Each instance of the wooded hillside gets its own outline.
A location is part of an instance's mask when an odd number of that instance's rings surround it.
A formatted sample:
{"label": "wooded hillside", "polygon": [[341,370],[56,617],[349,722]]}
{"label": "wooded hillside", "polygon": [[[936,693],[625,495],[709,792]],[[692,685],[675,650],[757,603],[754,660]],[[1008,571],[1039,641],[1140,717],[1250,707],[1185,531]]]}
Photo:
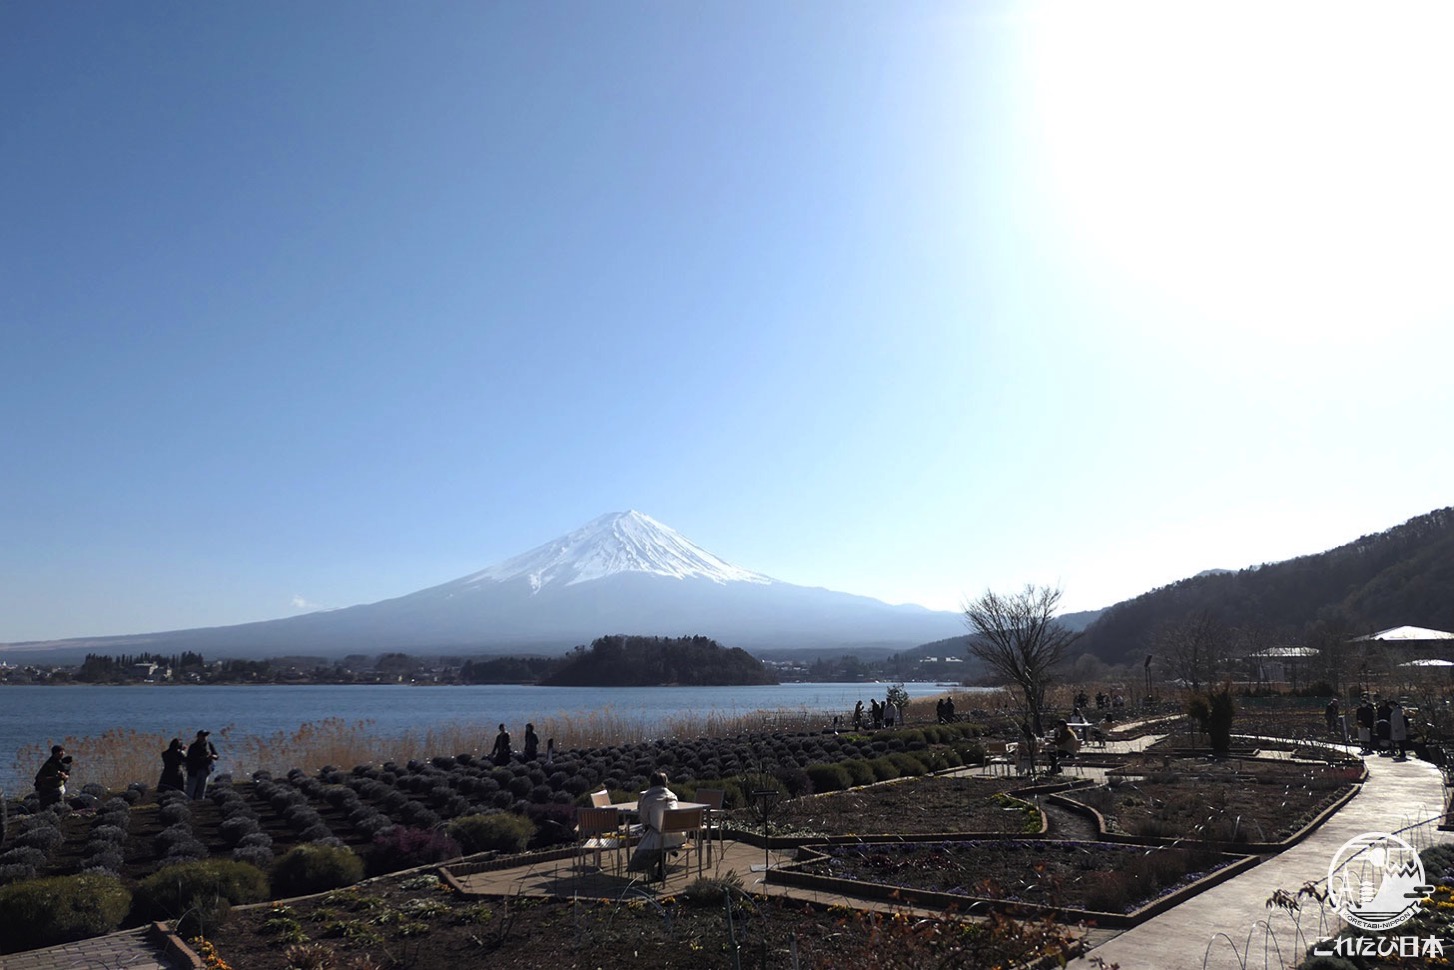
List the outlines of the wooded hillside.
{"label": "wooded hillside", "polygon": [[1316,624],[1331,624],[1360,634],[1405,624],[1454,631],[1454,508],[1445,508],[1417,517],[1387,531],[1365,536],[1330,551],[1236,571],[1197,576],[1152,591],[1111,607],[1088,629],[1075,647],[1112,663],[1139,663],[1147,654],[1157,652],[1157,634],[1193,616],[1204,616],[1227,628],[1257,629],[1264,639],[1293,643],[1302,640]]}

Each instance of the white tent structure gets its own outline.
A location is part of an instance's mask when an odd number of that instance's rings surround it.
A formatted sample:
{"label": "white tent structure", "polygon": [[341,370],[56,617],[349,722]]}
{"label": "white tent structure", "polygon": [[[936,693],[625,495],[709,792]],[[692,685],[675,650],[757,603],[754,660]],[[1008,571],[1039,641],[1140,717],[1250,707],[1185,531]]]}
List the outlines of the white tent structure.
{"label": "white tent structure", "polygon": [[1399,642],[1441,640],[1454,640],[1454,633],[1412,626],[1399,626],[1363,636],[1354,638],[1354,642],[1368,641]]}

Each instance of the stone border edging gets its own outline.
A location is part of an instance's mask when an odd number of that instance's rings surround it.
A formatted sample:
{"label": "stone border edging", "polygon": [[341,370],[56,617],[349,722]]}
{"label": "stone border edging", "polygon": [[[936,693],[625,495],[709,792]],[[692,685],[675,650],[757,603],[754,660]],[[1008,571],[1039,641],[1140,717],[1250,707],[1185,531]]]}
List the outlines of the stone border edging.
{"label": "stone border edging", "polygon": [[457,887],[454,877],[512,868],[539,863],[552,862],[567,858],[572,858],[578,853],[575,844],[567,847],[538,852],[512,855],[498,855],[492,858],[475,862],[451,861],[434,865],[449,883]]}
{"label": "stone border edging", "polygon": [[[1261,856],[1230,853],[1222,855],[1240,855],[1235,861],[1192,883],[1155,899],[1130,913],[1114,913],[1000,900],[853,880],[802,872],[796,868],[826,857],[806,847],[799,851],[816,857],[799,860],[767,871],[764,876],[770,882],[832,893],[836,895],[886,901],[899,900],[946,909],[962,907],[962,915],[969,915],[977,906],[1011,914],[1021,911],[1047,916],[1060,923],[1087,922],[1102,927],[1124,929],[1133,927],[1259,864]],[[1040,840],[1050,844],[1064,840]]]}
{"label": "stone border edging", "polygon": [[187,970],[205,970],[205,963],[166,922],[153,922],[148,929],[148,933],[161,945],[167,958]]}

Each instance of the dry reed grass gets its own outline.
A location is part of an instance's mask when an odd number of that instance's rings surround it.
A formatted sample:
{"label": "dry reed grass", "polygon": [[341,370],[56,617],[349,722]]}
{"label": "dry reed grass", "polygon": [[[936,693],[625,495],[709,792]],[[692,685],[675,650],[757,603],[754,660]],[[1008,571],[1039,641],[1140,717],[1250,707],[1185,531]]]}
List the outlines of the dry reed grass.
{"label": "dry reed grass", "polygon": [[[463,753],[484,754],[493,744],[494,732],[470,723],[451,723],[409,731],[397,736],[383,736],[371,721],[329,718],[301,723],[297,729],[265,735],[244,734],[231,725],[213,732],[212,738],[222,757],[218,767],[241,779],[260,769],[279,774],[296,767],[312,774],[327,764],[341,767]],[[742,714],[710,710],[659,720],[635,713],[606,708],[587,712],[563,712],[534,721],[543,744],[552,737],[559,751],[619,745],[666,737],[687,739],[734,736],[765,731],[798,732],[832,728],[833,713],[805,708],[754,711]],[[67,737],[61,742],[75,759],[67,791],[74,792],[92,781],[115,791],[136,780],[153,787],[161,772],[161,753],[171,739],[163,735],[116,729],[94,737]],[[26,778],[49,754],[50,740],[17,750],[16,776]]]}
{"label": "dry reed grass", "polygon": [[[74,759],[67,786],[68,793],[78,792],[85,784],[96,783],[111,789],[123,788],[132,781],[143,781],[153,786],[161,772],[161,754],[171,739],[161,734],[142,733],[132,729],[112,729],[97,737],[81,737],[69,736],[58,742],[48,741],[24,746],[17,751],[16,776],[23,778],[29,777],[26,767],[33,773],[49,757],[51,744],[60,742]],[[217,732],[220,738],[226,734],[225,730]]]}

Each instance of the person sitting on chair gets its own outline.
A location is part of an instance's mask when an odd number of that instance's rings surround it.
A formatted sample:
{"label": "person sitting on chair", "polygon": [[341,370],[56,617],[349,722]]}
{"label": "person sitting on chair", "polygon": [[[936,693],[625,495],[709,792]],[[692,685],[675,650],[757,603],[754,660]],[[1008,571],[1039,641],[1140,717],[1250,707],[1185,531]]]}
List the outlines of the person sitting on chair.
{"label": "person sitting on chair", "polygon": [[640,795],[638,802],[638,814],[645,827],[641,840],[628,865],[628,871],[649,871],[661,861],[663,852],[681,845],[685,840],[684,836],[675,834],[664,840],[660,830],[665,812],[678,806],[678,796],[668,788],[668,778],[664,771],[657,770],[651,774],[649,780],[651,787]]}

